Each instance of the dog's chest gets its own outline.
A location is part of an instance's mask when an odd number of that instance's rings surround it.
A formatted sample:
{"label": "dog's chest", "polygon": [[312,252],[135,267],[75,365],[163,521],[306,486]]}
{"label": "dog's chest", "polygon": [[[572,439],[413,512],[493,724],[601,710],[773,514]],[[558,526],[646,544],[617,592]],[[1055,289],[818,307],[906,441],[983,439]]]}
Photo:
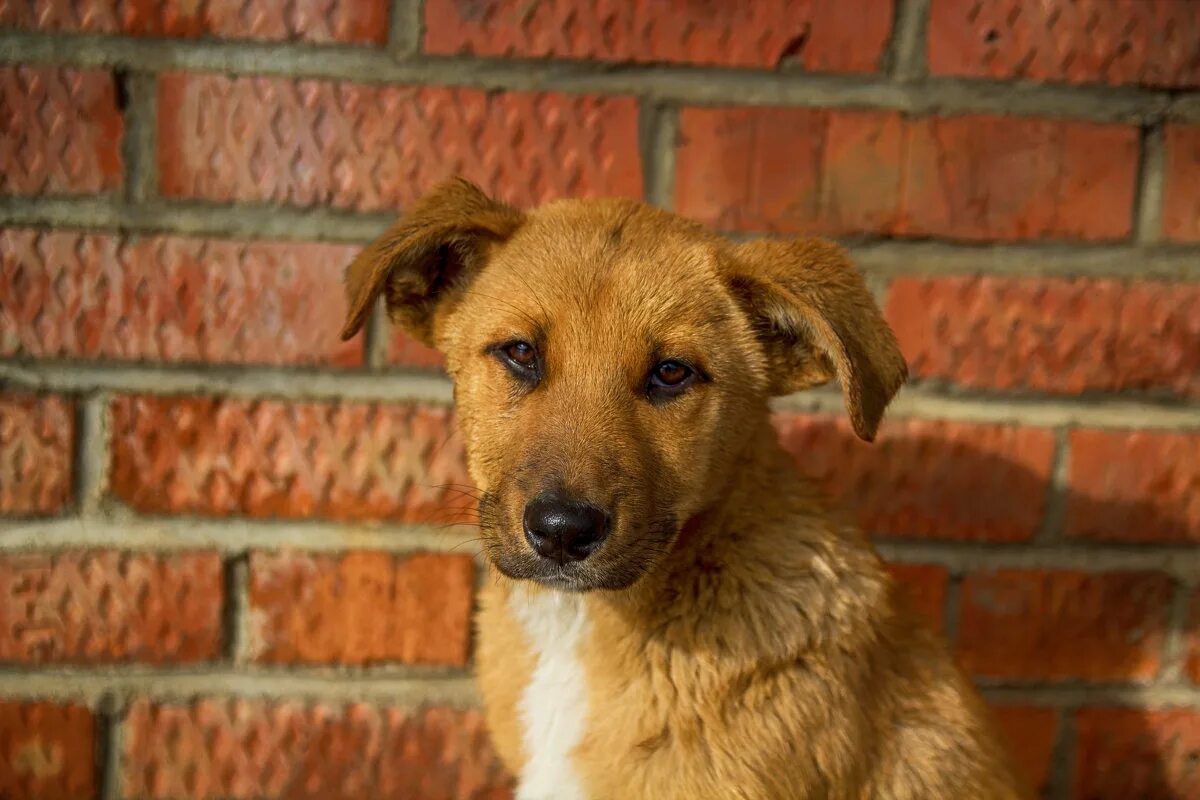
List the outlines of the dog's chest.
{"label": "dog's chest", "polygon": [[511,610],[527,635],[534,650],[535,666],[518,708],[523,728],[522,742],[526,758],[517,790],[517,800],[582,800],[584,793],[570,754],[583,737],[587,698],[587,687],[578,649],[588,624],[582,598],[553,592],[531,593],[518,589],[509,596]]}

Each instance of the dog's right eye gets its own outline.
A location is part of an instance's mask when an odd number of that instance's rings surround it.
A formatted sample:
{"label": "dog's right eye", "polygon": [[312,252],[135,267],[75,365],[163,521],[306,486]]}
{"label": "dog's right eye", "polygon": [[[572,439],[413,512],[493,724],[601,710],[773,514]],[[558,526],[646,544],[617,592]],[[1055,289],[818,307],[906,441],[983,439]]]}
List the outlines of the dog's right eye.
{"label": "dog's right eye", "polygon": [[528,342],[518,340],[497,346],[494,351],[503,364],[515,375],[524,380],[537,380],[539,369],[539,360],[536,348]]}

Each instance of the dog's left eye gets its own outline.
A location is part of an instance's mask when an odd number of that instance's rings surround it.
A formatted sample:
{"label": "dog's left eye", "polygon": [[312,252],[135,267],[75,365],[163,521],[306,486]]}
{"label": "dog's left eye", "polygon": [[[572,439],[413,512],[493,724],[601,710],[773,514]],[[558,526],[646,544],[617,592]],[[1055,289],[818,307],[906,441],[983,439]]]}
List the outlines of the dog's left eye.
{"label": "dog's left eye", "polygon": [[530,343],[522,340],[517,340],[493,346],[490,350],[497,358],[514,376],[527,383],[536,384],[540,376],[540,359],[536,347]]}
{"label": "dog's left eye", "polygon": [[658,363],[651,372],[648,389],[651,395],[666,396],[672,396],[679,393],[693,382],[696,374],[694,370],[688,365],[676,360],[668,360]]}

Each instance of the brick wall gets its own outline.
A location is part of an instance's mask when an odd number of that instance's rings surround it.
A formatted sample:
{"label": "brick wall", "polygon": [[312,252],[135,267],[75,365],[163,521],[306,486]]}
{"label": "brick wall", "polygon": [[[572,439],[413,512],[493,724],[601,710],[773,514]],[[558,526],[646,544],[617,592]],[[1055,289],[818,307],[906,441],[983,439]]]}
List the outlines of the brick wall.
{"label": "brick wall", "polygon": [[818,232],[845,240],[872,281],[915,374],[873,448],[854,441],[832,390],[782,401],[778,427],[802,468],[853,509],[990,700],[1023,768],[1050,798],[1200,797],[1200,57],[1200,4],[1191,0],[763,0],[753,3],[473,0],[147,0],[6,0],[0,8],[0,796],[8,798],[501,798],[508,790],[482,729],[470,680],[470,608],[480,566],[464,517],[462,452],[437,357],[372,319],[363,337],[340,343],[340,273],[349,256],[435,180],[455,171],[522,205],[560,196],[638,196],[737,234]]}

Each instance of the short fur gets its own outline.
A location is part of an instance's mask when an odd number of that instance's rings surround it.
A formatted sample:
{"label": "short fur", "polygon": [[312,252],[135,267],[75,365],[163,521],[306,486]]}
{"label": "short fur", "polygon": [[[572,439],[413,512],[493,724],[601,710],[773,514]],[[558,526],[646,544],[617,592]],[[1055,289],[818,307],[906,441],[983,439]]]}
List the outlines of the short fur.
{"label": "short fur", "polygon": [[[480,492],[480,523],[490,570],[479,613],[478,678],[496,748],[520,780],[518,797],[653,798],[889,798],[1011,798],[1025,796],[998,744],[983,704],[953,663],[943,642],[906,609],[880,560],[859,531],[839,520],[798,475],[770,425],[768,397],[838,379],[855,432],[869,441],[906,374],[905,361],[862,280],[839,247],[820,240],[734,244],[676,216],[630,201],[559,201],[525,213],[493,201],[468,182],[453,180],[435,189],[349,267],[347,337],[358,329],[377,296],[385,294],[392,319],[446,354],[472,477]],[[546,490],[564,491],[607,509],[613,520],[608,541],[587,560],[562,566],[536,556],[523,538],[522,511],[529,499]],[[646,376],[662,359],[684,359],[707,377],[668,401],[651,402]],[[497,347],[512,339],[532,343],[543,369],[535,386],[515,379],[497,358]]]}

